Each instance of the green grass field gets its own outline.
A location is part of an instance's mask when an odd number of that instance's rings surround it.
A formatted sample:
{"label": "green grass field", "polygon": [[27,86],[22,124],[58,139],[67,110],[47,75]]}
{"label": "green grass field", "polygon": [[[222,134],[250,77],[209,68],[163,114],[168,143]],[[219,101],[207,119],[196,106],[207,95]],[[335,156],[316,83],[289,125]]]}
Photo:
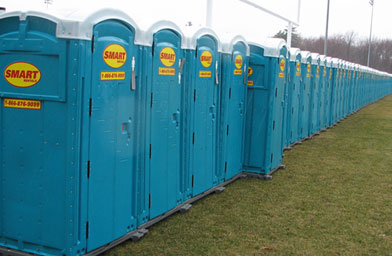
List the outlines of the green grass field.
{"label": "green grass field", "polygon": [[368,106],[321,135],[294,147],[293,150],[285,153],[284,163],[287,167],[273,175],[273,179],[267,182],[255,179],[241,179],[228,186],[223,193],[209,196],[195,203],[190,211],[184,214],[176,214],[152,227],[148,235],[138,242],[126,242],[105,253],[105,255],[334,255],[392,255],[392,95],[378,102]]}

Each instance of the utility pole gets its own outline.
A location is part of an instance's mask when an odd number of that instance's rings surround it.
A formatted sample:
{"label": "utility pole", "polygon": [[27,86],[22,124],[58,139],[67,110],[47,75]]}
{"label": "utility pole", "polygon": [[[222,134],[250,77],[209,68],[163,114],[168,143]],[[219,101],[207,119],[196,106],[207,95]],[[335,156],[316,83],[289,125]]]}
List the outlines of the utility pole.
{"label": "utility pole", "polygon": [[328,0],[327,5],[327,11],[326,24],[326,28],[324,44],[324,55],[327,56],[328,46],[328,34],[329,18],[329,12],[330,0]]}
{"label": "utility pole", "polygon": [[374,0],[369,0],[369,4],[372,6],[371,17],[370,33],[369,38],[368,54],[367,63],[368,68],[370,63],[370,58],[371,44],[372,32],[373,16]]}

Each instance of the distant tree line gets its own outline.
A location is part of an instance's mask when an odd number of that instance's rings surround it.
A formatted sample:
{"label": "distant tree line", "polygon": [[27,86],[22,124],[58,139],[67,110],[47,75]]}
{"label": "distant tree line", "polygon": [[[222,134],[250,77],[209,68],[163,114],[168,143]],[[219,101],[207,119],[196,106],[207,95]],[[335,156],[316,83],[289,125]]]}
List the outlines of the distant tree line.
{"label": "distant tree line", "polygon": [[[337,34],[328,37],[328,56],[334,57],[366,66],[367,64],[368,48],[369,44],[368,39],[358,38],[354,31],[350,31],[345,34]],[[370,67],[387,72],[392,73],[392,39],[381,39],[373,38],[371,44]],[[324,37],[310,38],[301,37],[294,29],[292,35],[292,47],[300,48],[302,50],[323,54],[324,50]],[[287,29],[280,31],[273,37],[286,39]]]}

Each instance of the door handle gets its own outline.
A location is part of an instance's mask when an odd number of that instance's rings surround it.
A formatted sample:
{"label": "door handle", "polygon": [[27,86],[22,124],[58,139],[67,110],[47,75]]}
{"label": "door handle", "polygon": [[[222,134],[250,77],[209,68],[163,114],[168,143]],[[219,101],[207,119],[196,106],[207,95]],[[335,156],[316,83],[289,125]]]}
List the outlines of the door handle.
{"label": "door handle", "polygon": [[179,117],[180,113],[178,109],[176,112],[172,114],[172,122],[176,125],[174,126],[179,127]]}

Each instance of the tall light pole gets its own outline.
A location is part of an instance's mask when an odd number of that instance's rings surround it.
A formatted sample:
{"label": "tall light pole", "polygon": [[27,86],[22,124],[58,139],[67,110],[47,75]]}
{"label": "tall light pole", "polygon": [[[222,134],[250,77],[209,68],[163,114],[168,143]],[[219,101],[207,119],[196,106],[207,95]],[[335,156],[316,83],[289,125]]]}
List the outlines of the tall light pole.
{"label": "tall light pole", "polygon": [[326,25],[325,39],[324,44],[324,55],[327,56],[328,44],[328,34],[329,18],[329,12],[330,0],[328,0],[327,6],[327,10]]}
{"label": "tall light pole", "polygon": [[370,58],[371,44],[372,32],[373,16],[374,0],[369,0],[369,4],[372,6],[371,17],[370,33],[369,38],[368,54],[367,63],[368,68],[370,63]]}

